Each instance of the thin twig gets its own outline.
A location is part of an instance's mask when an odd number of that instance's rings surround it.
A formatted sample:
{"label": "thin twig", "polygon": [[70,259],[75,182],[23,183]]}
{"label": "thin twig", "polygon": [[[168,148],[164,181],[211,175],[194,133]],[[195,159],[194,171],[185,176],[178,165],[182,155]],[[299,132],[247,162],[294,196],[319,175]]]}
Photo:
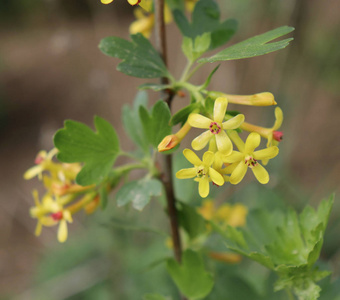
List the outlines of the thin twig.
{"label": "thin twig", "polygon": [[[162,178],[166,190],[168,211],[169,216],[171,225],[172,239],[173,243],[174,255],[177,261],[180,262],[181,260],[181,251],[182,253],[178,221],[177,217],[176,202],[173,189],[172,172],[172,155],[165,155],[165,178]],[[167,64],[166,39],[164,17],[164,0],[155,0],[155,24],[156,46],[166,66]],[[164,100],[168,105],[171,110],[171,102],[174,95],[169,91],[165,91]],[[168,79],[166,78],[162,78],[162,83],[167,85]]]}

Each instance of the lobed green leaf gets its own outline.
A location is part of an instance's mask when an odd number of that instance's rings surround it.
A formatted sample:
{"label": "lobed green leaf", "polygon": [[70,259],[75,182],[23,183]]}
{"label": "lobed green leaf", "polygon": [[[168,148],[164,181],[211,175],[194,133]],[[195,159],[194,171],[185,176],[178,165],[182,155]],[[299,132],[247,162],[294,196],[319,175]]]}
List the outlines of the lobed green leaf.
{"label": "lobed green leaf", "polygon": [[174,10],[173,12],[174,20],[184,36],[189,37],[194,40],[197,37],[207,33],[211,34],[211,39],[209,49],[211,50],[223,45],[233,36],[236,31],[237,27],[237,21],[230,19],[220,23],[220,13],[218,5],[214,1],[210,0],[201,0],[196,3],[194,10],[192,14],[192,22],[190,23],[187,19],[184,14],[181,10]]}
{"label": "lobed green leaf", "polygon": [[160,100],[152,107],[150,114],[145,107],[141,106],[139,109],[139,115],[142,122],[143,130],[144,130],[144,134],[147,138],[150,144],[155,148],[157,148],[158,144],[162,141],[165,136],[171,134],[171,127],[170,123],[171,115],[168,105],[164,101]]}
{"label": "lobed green leaf", "polygon": [[212,275],[206,271],[204,267],[203,260],[199,254],[189,249],[183,253],[182,258],[182,263],[180,264],[172,258],[167,261],[167,269],[170,275],[177,286],[182,293],[187,297],[193,300],[196,299],[200,299],[208,295],[211,291],[214,285],[214,281]]}
{"label": "lobed green leaf", "polygon": [[127,75],[142,78],[149,78],[168,77],[169,75],[168,71],[162,59],[158,53],[153,47],[151,43],[141,34],[139,33],[135,35],[131,35],[131,42],[118,37],[109,37],[102,39],[99,45],[99,49],[105,54],[109,56],[118,58],[123,61],[117,66],[117,70]]}
{"label": "lobed green leaf", "polygon": [[283,26],[251,38],[227,48],[208,58],[203,58],[198,61],[200,63],[221,61],[241,59],[263,55],[272,52],[285,48],[293,38],[289,38],[284,40],[275,42],[270,42],[276,39],[293,31],[295,28],[287,26]]}
{"label": "lobed green leaf", "polygon": [[89,127],[82,123],[70,120],[66,120],[63,129],[58,130],[54,137],[54,145],[59,151],[57,157],[61,162],[70,163],[82,162],[84,165],[82,169],[78,174],[76,178],[77,183],[84,186],[102,182],[110,171],[120,151],[118,137],[115,130],[109,122],[95,115],[94,122],[97,132],[92,131]]}

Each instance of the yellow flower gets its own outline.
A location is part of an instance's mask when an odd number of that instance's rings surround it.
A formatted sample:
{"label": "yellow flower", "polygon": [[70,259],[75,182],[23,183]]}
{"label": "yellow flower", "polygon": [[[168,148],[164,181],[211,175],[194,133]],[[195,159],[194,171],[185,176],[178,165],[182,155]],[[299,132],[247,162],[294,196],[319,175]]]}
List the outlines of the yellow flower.
{"label": "yellow flower", "polygon": [[[140,7],[135,9],[134,12],[135,18],[136,16],[136,21],[132,22],[129,29],[130,33],[131,34],[135,34],[139,33],[143,34],[146,38],[149,38],[151,34],[153,27],[154,27],[155,19],[154,13],[152,11],[152,1],[145,1],[144,5],[142,7],[142,3],[140,3],[141,9]],[[164,20],[166,24],[170,23],[172,20],[172,15],[170,10],[168,6],[165,3],[164,10]]]}
{"label": "yellow flower", "polygon": [[244,122],[240,127],[242,129],[251,132],[256,132],[260,134],[260,135],[268,140],[267,145],[267,147],[273,146],[277,146],[282,139],[284,134],[280,131],[276,131],[281,127],[283,120],[283,113],[280,107],[276,107],[275,110],[275,122],[272,128],[266,128],[258,126]]}
{"label": "yellow flower", "polygon": [[138,8],[134,10],[134,14],[137,20],[131,23],[130,28],[129,27],[130,34],[135,34],[139,33],[143,34],[146,38],[149,38],[151,34],[152,30],[154,26],[154,15],[153,13],[149,14],[145,12],[142,8]]}
{"label": "yellow flower", "polygon": [[[142,0],[127,0],[130,5],[135,6],[133,5],[138,5],[141,1]],[[115,0],[101,0],[101,3],[105,4],[109,4],[113,2]]]}
{"label": "yellow flower", "polygon": [[260,144],[261,138],[259,134],[254,132],[249,134],[245,144],[238,135],[237,132],[234,131],[229,134],[232,140],[240,151],[233,151],[231,155],[222,157],[225,163],[231,163],[233,169],[230,178],[230,183],[234,184],[238,184],[244,177],[249,167],[252,171],[258,181],[262,184],[268,183],[269,179],[269,175],[265,168],[259,164],[258,160],[270,159],[275,157],[279,151],[278,147],[274,146],[267,148],[262,150],[254,151]]}
{"label": "yellow flower", "polygon": [[216,140],[217,149],[225,155],[231,154],[233,148],[232,144],[225,130],[230,129],[235,129],[239,127],[244,121],[244,115],[240,114],[234,117],[227,121],[223,122],[227,108],[228,103],[227,99],[223,97],[218,97],[215,102],[214,107],[213,120],[199,114],[191,114],[188,119],[189,124],[193,127],[205,129],[208,129],[192,141],[192,148],[195,150],[199,150],[203,149],[212,138],[215,138]]}
{"label": "yellow flower", "polygon": [[198,0],[185,0],[185,7],[188,12],[192,12],[193,11],[196,4]]}
{"label": "yellow flower", "polygon": [[268,92],[264,92],[251,95],[236,95],[221,93],[223,92],[209,91],[208,95],[213,98],[222,97],[226,97],[230,103],[242,105],[259,106],[268,106],[275,105],[277,104],[272,93]]}
{"label": "yellow flower", "polygon": [[195,166],[192,168],[183,169],[177,172],[176,175],[177,178],[182,179],[192,178],[196,177],[194,180],[199,182],[199,193],[202,198],[208,197],[209,192],[209,183],[210,179],[216,184],[220,186],[224,184],[224,179],[221,174],[211,167],[214,160],[214,153],[209,151],[205,152],[203,156],[203,162],[198,157],[193,151],[189,149],[184,149],[183,153],[187,160]]}
{"label": "yellow flower", "polygon": [[59,242],[65,242],[67,238],[67,222],[72,222],[71,212],[63,207],[63,202],[67,202],[73,198],[62,199],[58,198],[55,200],[50,194],[46,194],[43,198],[41,202],[39,201],[38,192],[34,189],[33,194],[36,206],[31,208],[30,211],[31,216],[38,219],[38,223],[36,228],[35,233],[38,237],[41,234],[42,226],[53,226],[59,223],[58,234],[58,238]]}
{"label": "yellow flower", "polygon": [[248,211],[247,207],[241,204],[236,204],[232,205],[227,203],[222,205],[218,208],[216,208],[214,202],[211,200],[205,200],[202,205],[202,206],[197,209],[198,213],[201,214],[203,218],[207,220],[211,220],[216,222],[223,226],[229,225],[235,227],[244,226],[246,222],[246,218]]}

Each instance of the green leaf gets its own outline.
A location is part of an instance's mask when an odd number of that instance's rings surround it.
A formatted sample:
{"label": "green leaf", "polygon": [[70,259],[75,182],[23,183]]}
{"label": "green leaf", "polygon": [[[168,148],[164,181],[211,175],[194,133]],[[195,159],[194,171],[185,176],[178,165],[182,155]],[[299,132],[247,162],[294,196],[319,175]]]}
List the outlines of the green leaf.
{"label": "green leaf", "polygon": [[144,294],[143,300],[171,300],[171,298],[165,297],[161,295],[157,294],[146,294],[145,296]]}
{"label": "green leaf", "polygon": [[227,231],[223,231],[214,224],[214,228],[223,235],[227,244],[227,247],[277,272],[280,278],[276,284],[276,290],[287,288],[293,290],[300,300],[304,300],[317,299],[320,289],[315,283],[317,281],[328,275],[328,272],[316,270],[312,266],[319,257],[323,241],[323,237],[333,203],[333,195],[327,200],[323,200],[316,211],[308,205],[299,216],[292,209],[285,213],[281,212],[269,212],[264,209],[257,209],[250,212],[247,219],[247,224],[246,228],[240,229],[236,229],[230,226]]}
{"label": "green leaf", "polygon": [[122,119],[125,131],[134,143],[144,150],[144,152],[148,150],[148,143],[147,138],[144,133],[139,115],[139,109],[141,106],[145,107],[147,106],[148,98],[146,91],[141,91],[137,93],[135,98],[133,107],[132,108],[127,104],[123,106],[122,113]]}
{"label": "green leaf", "polygon": [[63,129],[58,130],[54,137],[54,145],[59,151],[57,158],[62,162],[68,163],[83,162],[84,164],[82,169],[78,174],[76,178],[77,183],[84,186],[99,183],[104,180],[110,171],[117,157],[120,150],[119,145],[119,141],[116,132],[110,123],[103,119],[95,115],[94,122],[97,132],[93,132],[90,128],[82,123],[70,120],[66,120]]}
{"label": "green leaf", "polygon": [[117,70],[127,75],[142,78],[149,78],[168,77],[169,75],[168,71],[163,61],[157,51],[153,47],[151,43],[141,34],[139,33],[135,35],[131,35],[132,42],[116,37],[109,37],[102,39],[99,45],[100,50],[105,54],[109,56],[118,58],[123,61],[118,65]]}
{"label": "green leaf", "polygon": [[184,203],[180,203],[180,210],[178,211],[179,223],[182,228],[186,231],[191,239],[195,238],[206,231],[206,223],[205,221],[199,213],[198,215],[196,208],[191,206]]}
{"label": "green leaf", "polygon": [[132,206],[136,209],[141,211],[150,201],[151,197],[156,196],[161,196],[163,191],[162,185],[160,181],[156,179],[150,179],[144,178],[137,181],[132,181],[125,184],[116,194],[117,204],[120,207],[132,202]]}
{"label": "green leaf", "polygon": [[186,37],[183,38],[182,46],[182,50],[184,54],[185,54],[189,61],[193,62],[196,60],[203,54],[208,50],[211,42],[211,34],[209,33],[205,33],[203,34],[198,36],[194,39]]}
{"label": "green leaf", "polygon": [[193,103],[195,104],[191,104],[181,109],[175,113],[172,117],[170,121],[170,123],[172,126],[177,125],[177,124],[186,122],[187,119],[190,113],[191,113],[196,109],[200,106],[199,105],[198,103]]}
{"label": "green leaf", "polygon": [[225,44],[233,36],[236,31],[237,27],[237,22],[231,19],[227,20],[220,24],[220,13],[219,8],[215,2],[211,0],[201,0],[196,3],[192,16],[192,23],[190,24],[182,11],[178,10],[173,11],[174,20],[184,36],[189,37],[193,39],[206,33],[210,33],[211,35],[210,50],[214,49]]}
{"label": "green leaf", "polygon": [[193,251],[188,249],[183,253],[182,258],[182,263],[180,264],[172,258],[167,261],[167,269],[170,275],[177,286],[182,293],[187,297],[193,300],[196,299],[200,299],[208,295],[211,291],[214,284],[213,278],[211,274],[206,271],[204,267],[203,260],[199,254]]}
{"label": "green leaf", "polygon": [[269,42],[289,33],[295,29],[293,27],[285,26],[280,27],[265,33],[248,39],[244,41],[231,46],[219,52],[213,56],[208,58],[203,58],[198,61],[199,63],[221,61],[241,59],[263,55],[272,52],[285,48],[293,38],[289,38],[281,41],[273,42],[269,43]]}
{"label": "green leaf", "polygon": [[141,106],[139,110],[139,115],[142,122],[143,127],[145,136],[147,136],[149,143],[155,148],[157,148],[158,144],[162,141],[165,136],[171,134],[171,126],[169,125],[171,116],[170,110],[165,102],[160,100],[152,107],[150,115],[146,108]]}

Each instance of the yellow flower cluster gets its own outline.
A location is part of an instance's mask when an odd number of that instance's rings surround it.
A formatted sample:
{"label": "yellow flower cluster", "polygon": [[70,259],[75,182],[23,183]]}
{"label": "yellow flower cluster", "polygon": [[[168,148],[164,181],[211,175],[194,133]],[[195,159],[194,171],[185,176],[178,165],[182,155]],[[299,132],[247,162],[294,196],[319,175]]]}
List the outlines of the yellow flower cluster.
{"label": "yellow flower cluster", "polygon": [[[262,184],[268,183],[269,179],[269,174],[259,161],[266,165],[270,159],[274,158],[279,152],[277,145],[282,138],[282,132],[277,131],[282,124],[283,116],[281,109],[277,107],[275,110],[276,121],[272,128],[264,128],[243,122],[245,118],[243,114],[239,114],[233,117],[226,117],[228,102],[227,97],[221,96],[215,100],[213,115],[212,117],[208,117],[195,113],[189,115],[185,130],[185,134],[189,131],[187,127],[194,127],[206,130],[193,140],[191,145],[194,150],[200,150],[204,148],[209,144],[209,150],[204,153],[202,160],[190,149],[186,149],[182,152],[188,161],[193,164],[193,168],[182,169],[176,173],[176,177],[180,179],[192,178],[199,183],[198,187],[200,196],[204,198],[208,196],[210,188],[210,182],[218,186],[222,186],[226,182],[233,184],[238,184],[244,177],[248,169],[251,169],[256,179]],[[257,97],[229,95],[233,103],[259,106],[276,104],[271,93],[262,93],[255,96]],[[235,130],[239,128],[251,132],[244,143]],[[261,136],[268,139],[267,148],[260,150],[255,150],[260,144],[261,140]],[[159,151],[162,151],[167,136],[159,146]],[[180,134],[181,138],[176,140],[176,145],[182,140],[184,135]],[[167,150],[172,149],[168,145]],[[235,151],[233,144],[237,147]]]}
{"label": "yellow flower cluster", "polygon": [[72,215],[82,209],[89,213],[93,212],[97,207],[99,203],[99,196],[94,185],[84,187],[76,184],[75,179],[82,166],[78,164],[68,164],[53,162],[53,158],[58,149],[54,149],[49,152],[44,151],[40,151],[35,160],[36,165],[25,172],[24,177],[27,180],[37,176],[43,183],[46,189],[46,193],[40,201],[38,193],[35,189],[33,192],[33,197],[35,201],[35,206],[30,209],[30,215],[38,221],[35,233],[38,237],[41,233],[43,226],[52,226],[59,225],[57,238],[59,242],[65,242],[68,236],[67,223],[72,223]]}
{"label": "yellow flower cluster", "polygon": [[[155,17],[154,13],[153,0],[127,0],[130,5],[135,6],[139,6],[134,10],[134,14],[137,21],[132,22],[129,29],[130,34],[135,34],[139,33],[143,34],[147,38],[149,38],[155,23]],[[169,7],[165,2],[164,9],[164,21],[167,25],[172,22],[172,15]],[[185,6],[186,10],[190,12],[193,11],[195,5],[198,0],[185,0]],[[106,4],[110,4],[115,0],[101,0],[101,3]]]}

